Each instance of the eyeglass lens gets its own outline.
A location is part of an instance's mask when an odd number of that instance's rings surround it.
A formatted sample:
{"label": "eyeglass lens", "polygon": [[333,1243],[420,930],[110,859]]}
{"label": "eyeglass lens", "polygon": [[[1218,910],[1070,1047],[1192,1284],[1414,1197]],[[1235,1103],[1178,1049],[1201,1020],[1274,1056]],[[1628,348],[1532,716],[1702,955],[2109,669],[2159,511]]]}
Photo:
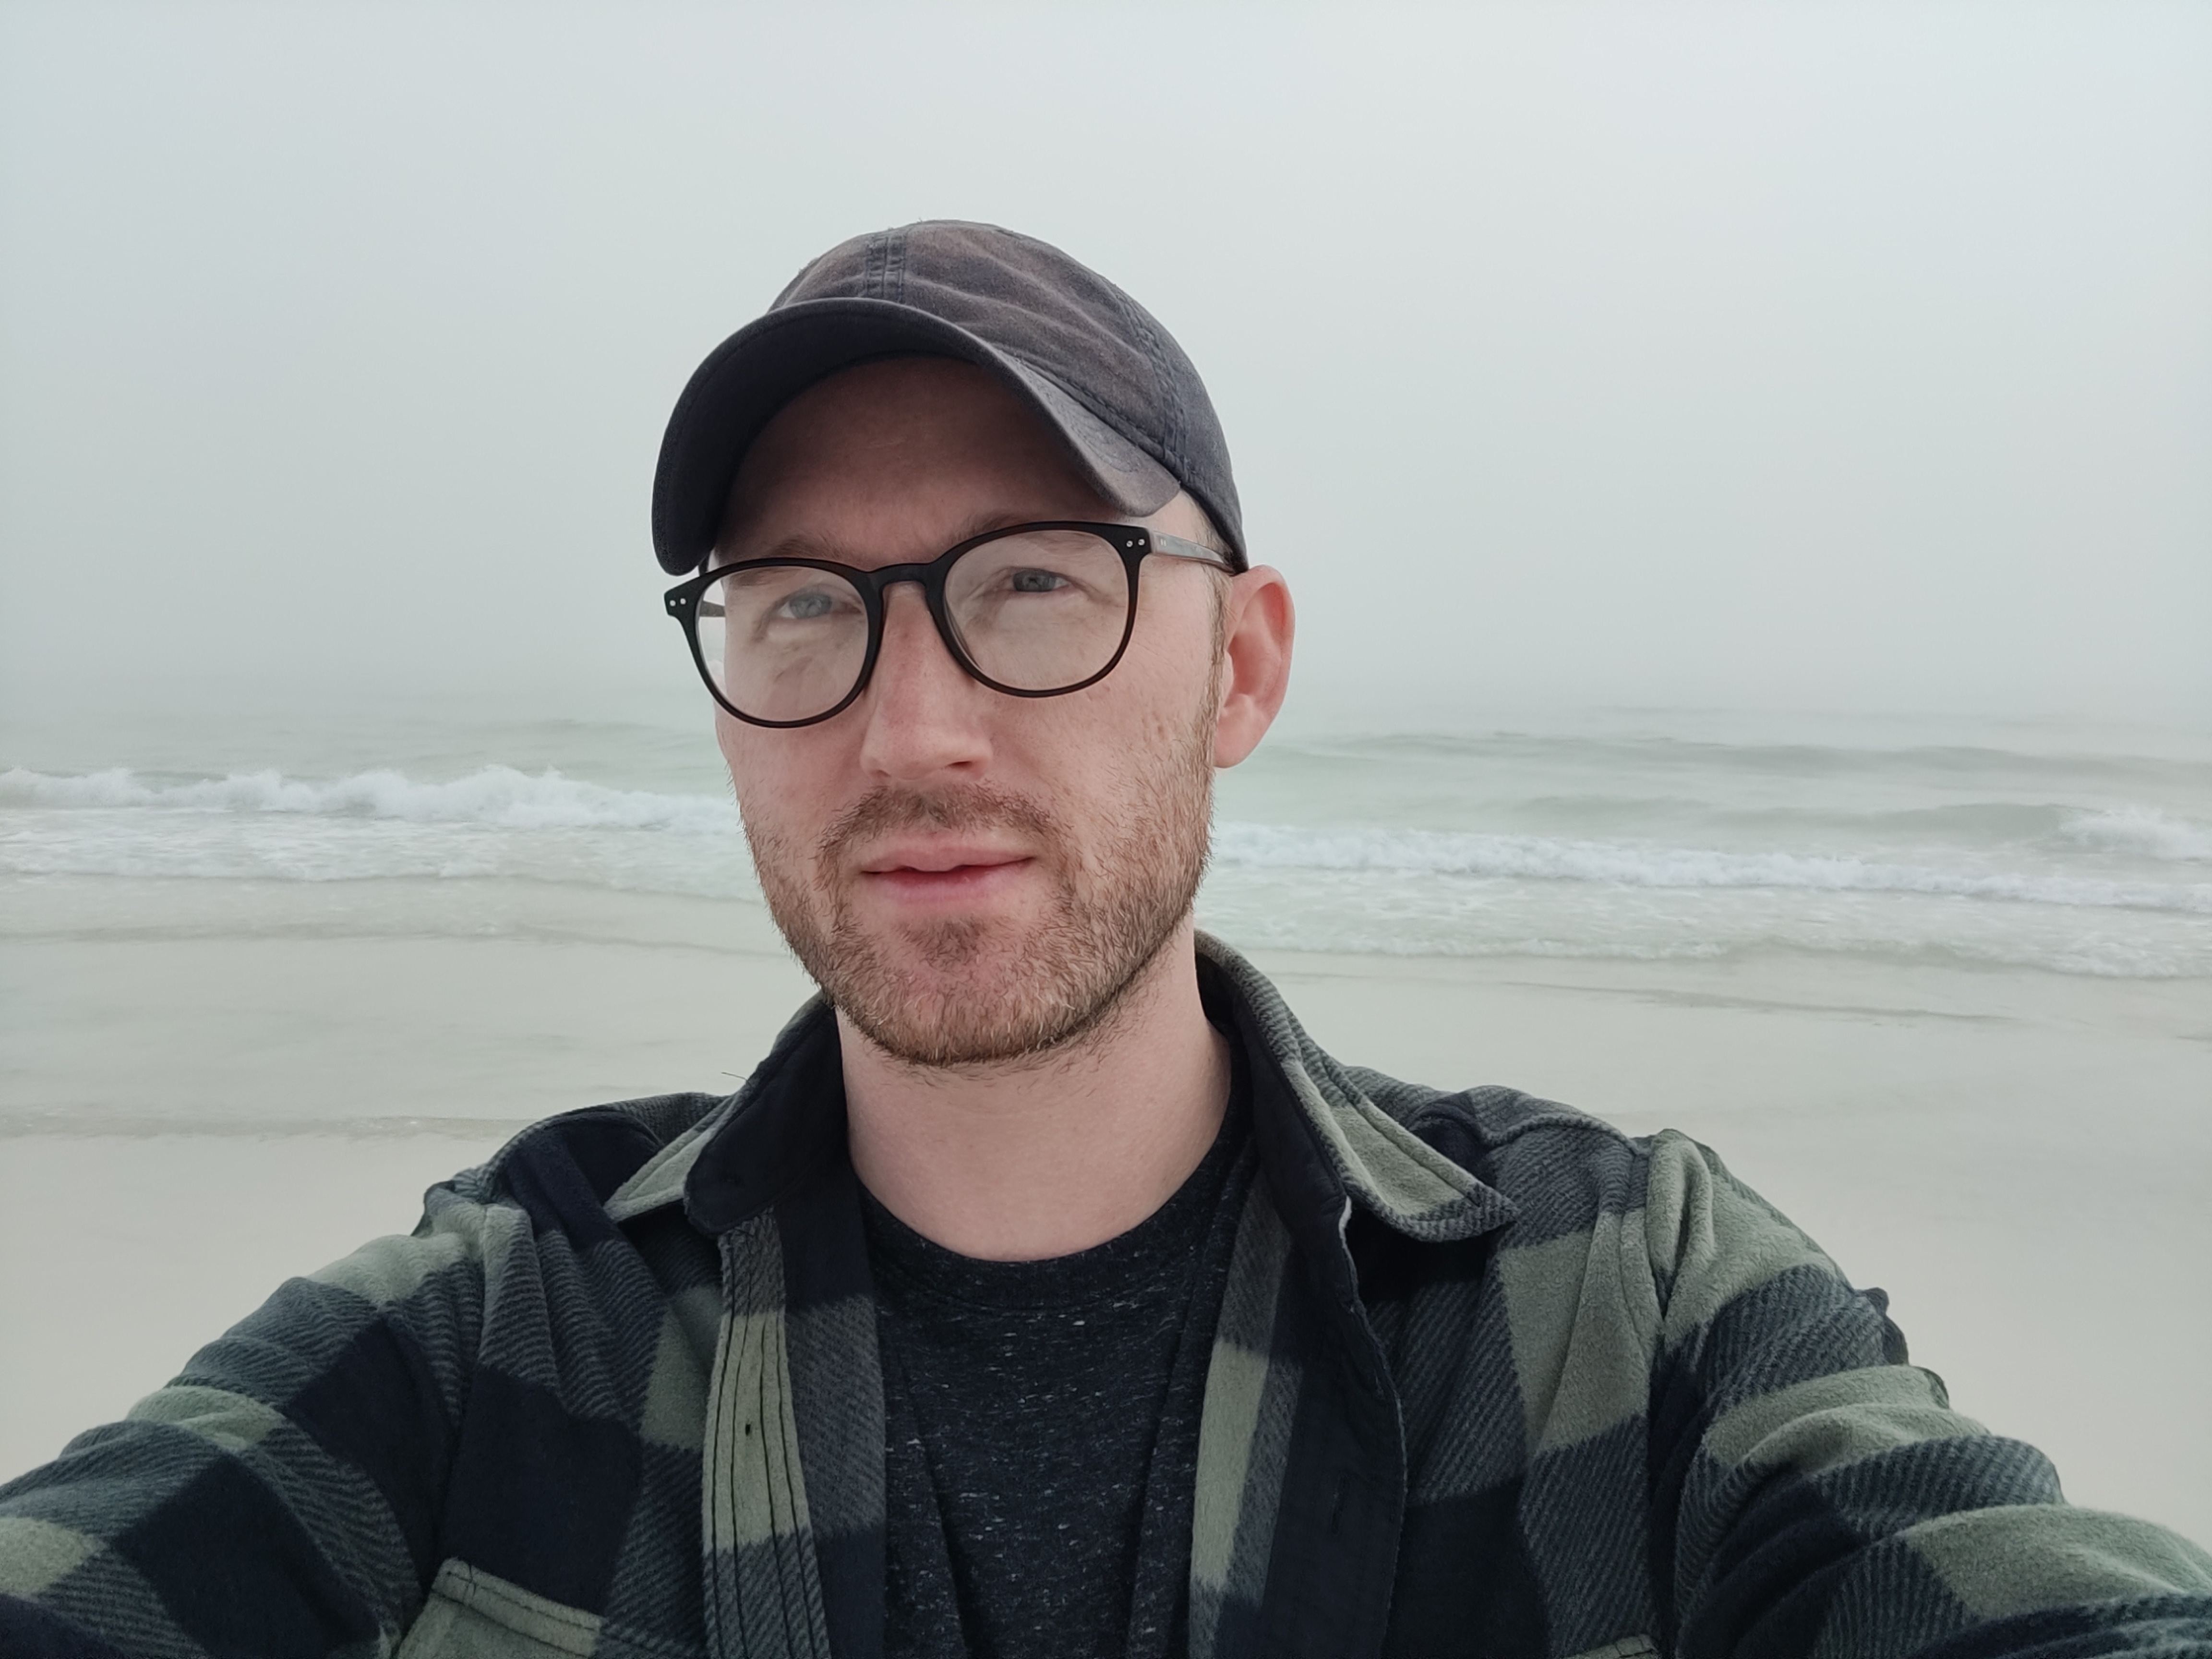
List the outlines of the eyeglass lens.
{"label": "eyeglass lens", "polygon": [[[986,680],[1015,691],[1051,692],[1079,685],[1105,669],[1125,638],[1133,597],[1127,568],[1116,549],[1093,532],[1026,530],[982,542],[963,552],[945,574],[945,617],[958,648]],[[805,720],[833,709],[853,691],[867,660],[870,626],[865,599],[852,581],[830,571],[799,564],[765,564],[738,568],[707,587],[695,612],[701,659],[724,698],[750,717],[775,722]]]}

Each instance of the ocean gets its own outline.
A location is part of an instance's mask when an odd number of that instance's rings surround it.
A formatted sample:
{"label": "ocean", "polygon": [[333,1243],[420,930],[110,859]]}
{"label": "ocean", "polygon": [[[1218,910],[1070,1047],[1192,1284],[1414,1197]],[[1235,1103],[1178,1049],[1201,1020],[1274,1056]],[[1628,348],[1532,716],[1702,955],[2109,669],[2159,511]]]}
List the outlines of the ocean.
{"label": "ocean", "polygon": [[[1618,712],[1468,732],[1280,732],[1218,784],[1213,861],[1200,901],[1201,925],[1253,948],[1411,956],[1705,959],[1773,951],[2148,980],[2212,976],[2212,736],[2145,729]],[[132,904],[167,890],[202,915],[240,884],[345,884],[356,910],[386,883],[466,882],[475,896],[520,884],[760,904],[731,795],[703,721],[690,708],[599,720],[465,718],[427,708],[326,723],[305,716],[13,726],[0,733],[0,881],[79,888],[94,912],[103,878],[128,878]]]}

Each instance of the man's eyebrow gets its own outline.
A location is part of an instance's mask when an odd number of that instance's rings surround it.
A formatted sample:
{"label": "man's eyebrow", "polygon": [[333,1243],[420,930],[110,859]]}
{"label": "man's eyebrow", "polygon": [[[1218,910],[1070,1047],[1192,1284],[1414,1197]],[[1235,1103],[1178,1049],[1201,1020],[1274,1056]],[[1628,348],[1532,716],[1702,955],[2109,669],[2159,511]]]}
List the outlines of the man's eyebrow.
{"label": "man's eyebrow", "polygon": [[[713,563],[727,564],[784,558],[808,558],[854,565],[854,548],[800,530],[787,535],[766,549],[742,552],[726,546],[715,549]],[[931,557],[978,536],[1026,523],[1054,521],[1007,510],[978,512],[965,521],[952,539],[923,556]]]}
{"label": "man's eyebrow", "polygon": [[714,563],[730,564],[780,558],[812,558],[847,563],[850,561],[841,556],[847,550],[805,532],[795,532],[763,549],[744,549],[724,543],[714,550]]}

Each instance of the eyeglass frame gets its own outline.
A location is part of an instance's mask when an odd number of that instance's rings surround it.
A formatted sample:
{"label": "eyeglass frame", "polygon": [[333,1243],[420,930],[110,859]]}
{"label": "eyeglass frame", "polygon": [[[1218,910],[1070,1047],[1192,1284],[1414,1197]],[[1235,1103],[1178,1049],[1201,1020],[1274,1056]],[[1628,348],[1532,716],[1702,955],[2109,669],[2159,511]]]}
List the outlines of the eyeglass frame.
{"label": "eyeglass frame", "polygon": [[[908,581],[920,584],[936,631],[957,665],[976,682],[1004,695],[1033,699],[1067,695],[1099,683],[1118,665],[1133,639],[1139,598],[1139,568],[1146,556],[1155,554],[1200,563],[1234,574],[1237,568],[1226,555],[1182,538],[1126,523],[1048,520],[1005,526],[969,537],[929,561],[904,562],[867,569],[810,556],[779,556],[739,561],[708,568],[664,593],[664,607],[682,629],[699,677],[720,708],[746,724],[773,729],[797,729],[830,720],[851,706],[868,687],[880,654],[885,624],[885,597],[889,587]],[[1122,635],[1104,666],[1076,683],[1044,690],[1007,686],[981,672],[958,640],[945,609],[946,575],[961,556],[992,541],[1036,531],[1078,531],[1095,533],[1121,556],[1127,580],[1127,602]],[[771,568],[817,568],[846,580],[860,595],[870,628],[866,649],[854,686],[842,700],[823,713],[796,720],[772,720],[747,714],[735,706],[717,684],[703,653],[697,625],[703,595],[716,582],[739,570]]]}

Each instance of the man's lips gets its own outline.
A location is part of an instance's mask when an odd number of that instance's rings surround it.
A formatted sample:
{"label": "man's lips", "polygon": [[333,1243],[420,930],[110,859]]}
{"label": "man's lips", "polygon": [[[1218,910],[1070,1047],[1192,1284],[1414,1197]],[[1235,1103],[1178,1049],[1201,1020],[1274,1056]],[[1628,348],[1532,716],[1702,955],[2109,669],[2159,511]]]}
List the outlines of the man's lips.
{"label": "man's lips", "polygon": [[1029,861],[1032,854],[1020,847],[981,841],[933,838],[879,845],[860,860],[859,868],[863,874],[919,873],[926,874],[945,873],[969,867],[989,867]]}
{"label": "man's lips", "polygon": [[905,898],[966,898],[981,896],[1006,884],[1035,862],[1033,854],[1022,848],[973,842],[944,841],[878,848],[860,861],[859,871],[867,886]]}

